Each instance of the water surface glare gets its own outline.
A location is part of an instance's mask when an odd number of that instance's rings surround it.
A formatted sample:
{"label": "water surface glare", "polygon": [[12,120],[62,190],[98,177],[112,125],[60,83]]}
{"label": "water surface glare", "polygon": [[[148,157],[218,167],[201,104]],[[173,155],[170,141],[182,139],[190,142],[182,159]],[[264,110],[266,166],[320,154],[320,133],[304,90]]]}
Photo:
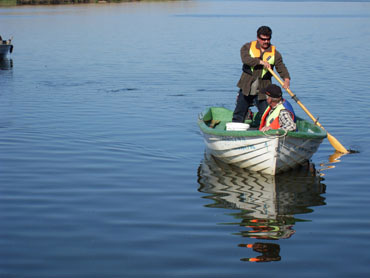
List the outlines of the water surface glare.
{"label": "water surface glare", "polygon": [[[14,52],[0,63],[0,278],[99,277],[245,277],[255,275],[262,277],[366,277],[370,272],[370,204],[368,139],[370,135],[369,90],[370,10],[370,2],[324,2],[238,1],[211,0],[201,1],[137,2],[113,4],[0,7],[0,35],[5,39],[13,35]],[[324,127],[346,147],[360,151],[356,154],[336,156],[333,148],[326,139],[311,160],[321,175],[304,170],[273,177],[253,174],[220,164],[207,154],[197,123],[198,114],[210,106],[222,106],[233,109],[237,92],[236,84],[241,73],[240,48],[245,42],[253,40],[260,25],[269,25],[273,30],[272,42],[282,54],[292,77],[291,89]],[[298,115],[307,118],[297,104],[291,101]]]}

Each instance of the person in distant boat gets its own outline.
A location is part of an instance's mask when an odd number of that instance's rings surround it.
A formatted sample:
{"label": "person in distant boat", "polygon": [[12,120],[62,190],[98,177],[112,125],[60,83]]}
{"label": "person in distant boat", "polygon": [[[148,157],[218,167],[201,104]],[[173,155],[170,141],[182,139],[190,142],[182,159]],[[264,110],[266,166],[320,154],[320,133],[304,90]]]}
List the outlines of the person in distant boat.
{"label": "person in distant boat", "polygon": [[282,98],[282,91],[280,87],[274,84],[270,84],[267,88],[262,89],[261,92],[266,94],[268,106],[262,116],[260,125],[259,130],[264,132],[273,129],[282,129],[288,131],[296,131],[296,117],[292,105],[286,100]]}
{"label": "person in distant boat", "polygon": [[290,75],[283,61],[282,56],[270,42],[271,40],[272,30],[267,26],[260,26],[257,31],[257,40],[244,44],[241,49],[241,58],[243,65],[243,70],[239,81],[237,85],[239,89],[236,106],[233,115],[232,122],[244,122],[249,108],[254,105],[257,106],[260,116],[264,112],[267,106],[266,97],[261,91],[264,88],[271,84],[271,78],[272,76],[268,69],[273,69],[274,65],[276,67],[277,71],[284,81],[284,88],[288,89],[290,85]]}

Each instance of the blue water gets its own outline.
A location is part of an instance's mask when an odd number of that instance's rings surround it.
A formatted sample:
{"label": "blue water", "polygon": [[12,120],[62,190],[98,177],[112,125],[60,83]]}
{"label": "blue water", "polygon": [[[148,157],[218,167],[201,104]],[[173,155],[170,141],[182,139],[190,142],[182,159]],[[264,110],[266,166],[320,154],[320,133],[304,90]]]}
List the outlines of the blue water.
{"label": "blue water", "polygon": [[[14,52],[0,67],[0,277],[250,277],[367,277],[370,271],[370,218],[369,155],[368,140],[370,133],[369,93],[370,51],[370,2],[311,2],[177,1],[175,2],[12,7],[0,9],[0,33],[4,39],[13,36]],[[333,148],[326,139],[311,160],[319,173],[317,177],[305,172],[296,172],[274,178],[252,174],[218,164],[205,154],[205,146],[196,123],[199,112],[210,106],[222,106],[233,109],[237,92],[236,84],[241,72],[239,49],[245,42],[255,39],[255,31],[261,25],[269,25],[273,30],[273,42],[281,53],[292,77],[291,88],[322,125],[346,147],[360,152],[332,160]],[[298,115],[306,117],[298,106],[293,104]],[[265,262],[251,262],[248,258],[258,258]]]}

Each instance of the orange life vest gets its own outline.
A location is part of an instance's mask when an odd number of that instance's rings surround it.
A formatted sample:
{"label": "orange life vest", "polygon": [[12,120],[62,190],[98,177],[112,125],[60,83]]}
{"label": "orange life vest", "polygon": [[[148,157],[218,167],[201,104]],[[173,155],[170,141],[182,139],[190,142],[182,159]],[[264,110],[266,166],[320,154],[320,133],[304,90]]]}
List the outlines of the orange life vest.
{"label": "orange life vest", "polygon": [[[261,55],[261,51],[258,47],[257,49],[257,41],[252,41],[251,43],[250,50],[249,54],[254,58],[260,58],[264,61],[268,62],[271,66],[273,66],[275,62],[275,52],[276,50],[274,45],[271,45],[271,51],[266,51],[262,53],[262,58]],[[264,68],[261,76],[262,77],[266,74],[268,70]],[[251,71],[253,71],[253,67],[251,67]]]}
{"label": "orange life vest", "polygon": [[[290,103],[284,99],[283,98],[283,103],[279,104],[278,105],[274,110],[270,116],[269,113],[272,109],[269,105],[268,107],[265,111],[261,119],[260,125],[259,129],[261,130],[264,126],[269,126],[273,129],[280,129],[279,118],[280,111],[284,109],[289,111],[291,113],[293,121],[295,122],[296,120],[294,111]],[[267,118],[269,118],[269,121],[267,121]]]}

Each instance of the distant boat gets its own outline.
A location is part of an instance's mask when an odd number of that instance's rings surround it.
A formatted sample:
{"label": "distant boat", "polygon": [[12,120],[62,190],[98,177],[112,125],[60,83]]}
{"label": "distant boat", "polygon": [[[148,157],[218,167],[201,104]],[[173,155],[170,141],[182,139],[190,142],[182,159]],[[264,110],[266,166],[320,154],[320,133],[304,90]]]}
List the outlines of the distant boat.
{"label": "distant boat", "polygon": [[11,42],[11,39],[7,40],[4,40],[0,39],[0,59],[6,58],[8,54],[12,53],[13,49],[13,46]]}
{"label": "distant boat", "polygon": [[[297,131],[291,132],[286,132],[282,130],[270,130],[266,132],[259,131],[258,128],[250,128],[244,131],[232,130],[226,130],[226,126],[232,119],[233,111],[220,107],[211,107],[199,116],[198,124],[203,134],[204,140],[207,148],[213,156],[226,163],[255,172],[271,175],[275,175],[298,167],[298,166],[306,164],[319,147],[323,139],[327,137],[326,131],[312,123],[297,117]],[[252,119],[248,122],[253,126]]]}

